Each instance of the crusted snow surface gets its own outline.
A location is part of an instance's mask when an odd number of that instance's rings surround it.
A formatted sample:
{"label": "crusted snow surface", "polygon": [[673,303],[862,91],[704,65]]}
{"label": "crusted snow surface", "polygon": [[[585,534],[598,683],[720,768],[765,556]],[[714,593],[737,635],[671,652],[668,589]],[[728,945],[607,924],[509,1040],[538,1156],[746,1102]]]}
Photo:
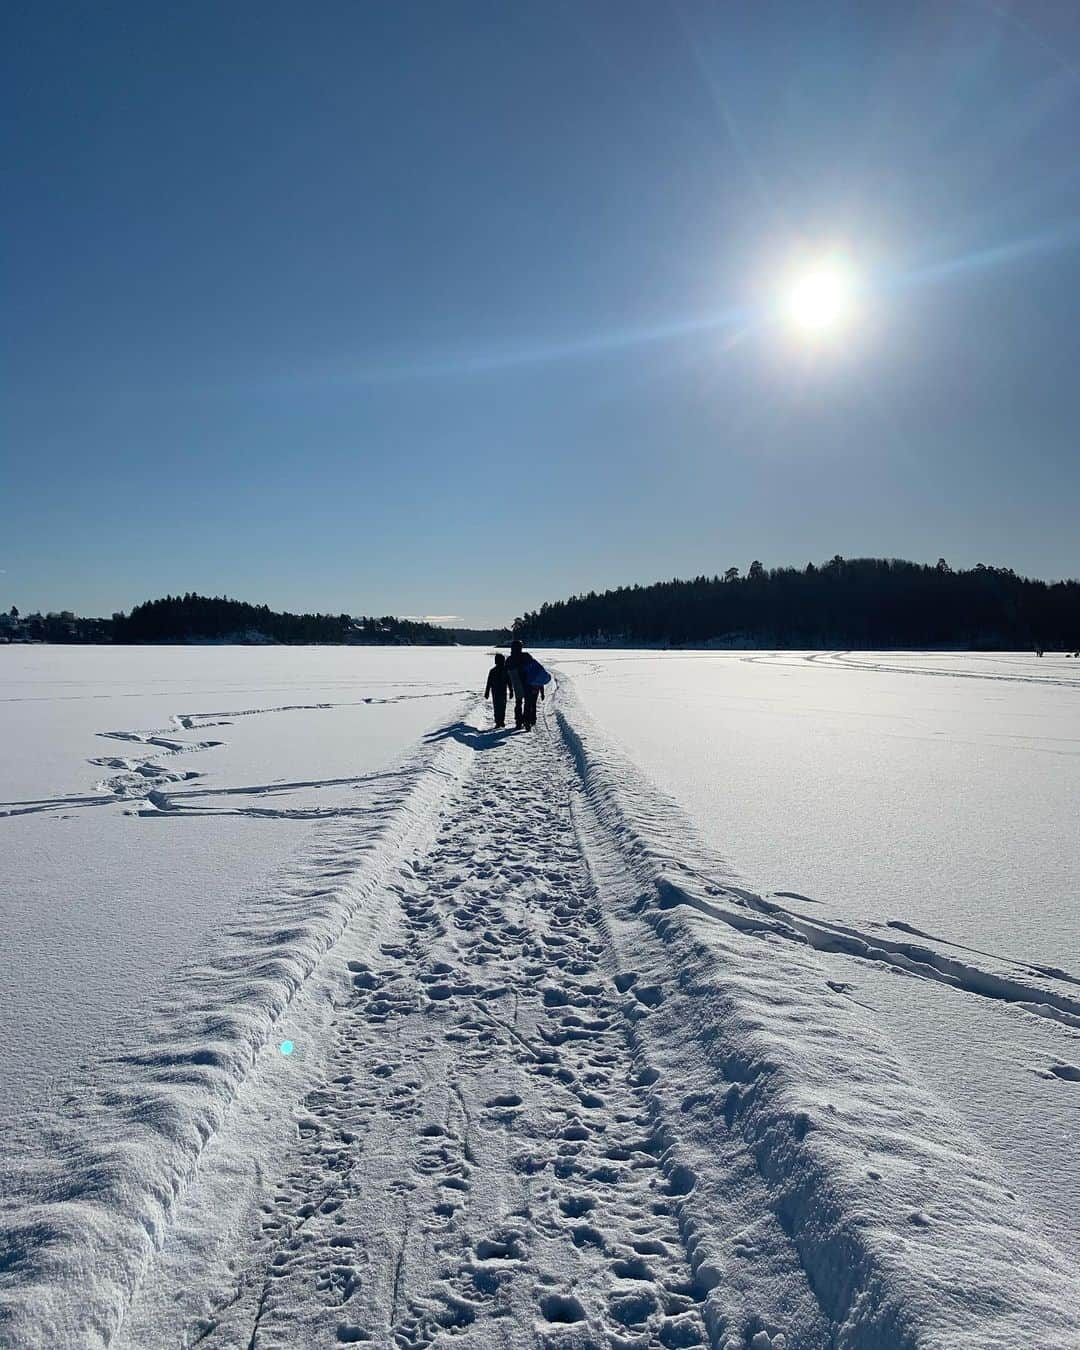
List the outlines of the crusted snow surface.
{"label": "crusted snow surface", "polygon": [[415,751],[419,737],[459,712],[465,689],[482,687],[485,654],[454,649],[358,648],[78,647],[0,646],[0,949],[10,958],[0,990],[0,1127],[61,1100],[69,1078],[87,1071],[126,1034],[120,1024],[135,1019],[133,1050],[141,1033],[139,1010],[218,927],[231,925],[243,904],[272,906],[281,884],[278,872],[316,846],[321,834],[352,818],[371,830],[410,786],[426,759]]}
{"label": "crusted snow surface", "polygon": [[[564,683],[533,736],[484,732],[479,715],[446,730],[463,757],[407,855],[350,925],[322,970],[320,1051],[301,1067],[264,1052],[180,1206],[151,1277],[143,1282],[117,1343],[131,1350],[164,1342],[213,1347],[374,1346],[716,1347],[1070,1347],[1080,1333],[1074,1270],[1010,1194],[1007,1181],[954,1114],[930,1092],[855,1004],[834,997],[814,945],[792,936],[698,839],[684,816],[605,743]],[[318,1019],[299,1005],[281,1025],[299,1044]]]}
{"label": "crusted snow surface", "polygon": [[[415,738],[462,703],[461,676],[478,664],[457,652],[372,651],[5,648],[0,723],[7,754],[0,760],[2,879],[0,938],[7,963],[0,993],[0,1126],[0,1343],[84,1346],[106,1342],[185,1182],[275,1024],[327,952],[444,779],[448,750],[441,737]],[[97,762],[109,744],[125,746],[128,770]],[[193,767],[183,782],[168,776],[179,756]]]}
{"label": "crusted snow surface", "polygon": [[464,779],[450,787],[439,817],[347,943],[327,1055],[289,1124],[284,1146],[258,1184],[257,1226],[231,1268],[199,1223],[238,1167],[233,1141],[219,1141],[165,1251],[158,1279],[136,1302],[120,1344],[149,1346],[164,1327],[185,1329],[188,1342],[211,1346],[298,1346],[364,1342],[380,1346],[479,1345],[706,1345],[708,1284],[697,1280],[679,1217],[682,1200],[694,1182],[673,1157],[650,1071],[633,1036],[634,1020],[662,1003],[660,990],[632,989],[621,979],[570,808],[575,774],[552,725],[531,736],[482,732],[469,722],[453,730],[472,762]]}
{"label": "crusted snow surface", "polygon": [[832,999],[857,1004],[998,1161],[1016,1194],[1059,1248],[1080,1264],[1080,939],[1074,886],[1080,866],[1080,663],[1069,657],[1023,653],[622,653],[576,653],[557,663],[603,731],[645,776],[675,798],[703,840],[726,859],[770,938],[812,945],[825,971]]}
{"label": "crusted snow surface", "polygon": [[[630,910],[658,937],[655,971],[670,970],[681,992],[680,1016],[667,1049],[682,1068],[693,1045],[706,1102],[694,1094],[680,1104],[698,1127],[688,1164],[699,1178],[717,1175],[716,1194],[731,1193],[732,1170],[742,1165],[769,1193],[765,1207],[794,1246],[819,1306],[831,1322],[831,1345],[1067,1346],[1080,1338],[1080,1296],[1076,1267],[1017,1199],[1008,1176],[951,1107],[934,1093],[858,1002],[838,997],[821,954],[831,943],[792,922],[782,907],[748,890],[713,851],[704,845],[682,812],[615,751],[565,689],[559,718],[587,788],[583,799],[596,814],[599,858],[610,857],[609,911]],[[722,1205],[703,1209],[697,1229],[725,1275],[749,1272],[758,1246],[744,1243],[740,1221],[724,1223]],[[795,1323],[778,1314],[775,1324],[793,1345],[817,1344]],[[634,950],[643,950],[639,927],[632,929]]]}
{"label": "crusted snow surface", "polygon": [[375,812],[330,820],[206,961],[191,963],[147,1017],[142,1047],[98,1064],[52,1123],[51,1161],[8,1147],[0,1213],[0,1343],[23,1347],[188,1346],[266,1350],[360,1344],[408,1350],[431,1346],[755,1350],[1075,1346],[1080,1340],[1076,1270],[1014,1195],[998,1163],[856,1003],[831,987],[830,941],[734,877],[685,816],[608,742],[563,679],[534,734],[491,731],[482,704],[428,736],[407,785]]}

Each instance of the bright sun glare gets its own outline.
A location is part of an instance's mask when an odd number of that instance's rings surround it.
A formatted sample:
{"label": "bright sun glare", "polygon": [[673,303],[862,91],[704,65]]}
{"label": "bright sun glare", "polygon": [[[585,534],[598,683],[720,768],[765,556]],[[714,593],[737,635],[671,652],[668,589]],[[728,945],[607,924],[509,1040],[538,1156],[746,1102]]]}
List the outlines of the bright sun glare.
{"label": "bright sun glare", "polygon": [[789,319],[797,329],[808,335],[823,334],[837,330],[849,322],[855,312],[858,287],[856,274],[850,265],[840,259],[829,259],[809,267],[794,278],[787,293],[786,308]]}

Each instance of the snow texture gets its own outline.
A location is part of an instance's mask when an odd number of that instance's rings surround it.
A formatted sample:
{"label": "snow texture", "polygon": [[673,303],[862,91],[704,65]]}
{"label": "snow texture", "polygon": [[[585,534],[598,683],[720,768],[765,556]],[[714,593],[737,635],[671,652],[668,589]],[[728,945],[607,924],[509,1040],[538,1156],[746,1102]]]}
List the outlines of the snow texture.
{"label": "snow texture", "polygon": [[[98,1059],[55,1110],[6,1143],[0,1215],[0,1342],[17,1346],[309,1347],[359,1343],[410,1350],[430,1346],[801,1348],[1076,1346],[1080,1333],[1075,1264],[1049,1236],[992,1152],[836,978],[832,965],[893,972],[908,986],[953,993],[1072,1038],[1080,1007],[1066,974],[948,956],[917,933],[840,924],[743,884],[675,798],[657,789],[583,706],[565,665],[534,733],[494,732],[477,702],[424,736],[401,781],[320,822],[228,924],[214,929],[145,1007],[138,1047]],[[135,829],[161,829],[160,807],[136,797]],[[1069,1093],[1068,1072],[1049,1075]]]}
{"label": "snow texture", "polygon": [[1016,653],[759,653],[567,655],[562,665],[589,711],[648,779],[670,793],[744,888],[761,896],[759,907],[817,949],[836,999],[858,1003],[1003,1167],[1012,1189],[1058,1246],[1080,1264],[1080,1096],[1069,1084],[1079,1060],[1080,932],[1076,920],[1076,879],[1080,866],[1076,805],[1080,797],[1080,665],[1070,658]]}
{"label": "snow texture", "polygon": [[0,1126],[33,1108],[56,1106],[68,1079],[88,1069],[132,1026],[131,1049],[138,1048],[142,1005],[157,994],[164,976],[190,958],[218,927],[232,924],[242,904],[272,904],[276,870],[313,845],[321,829],[350,816],[374,823],[423,766],[414,760],[417,738],[461,708],[464,688],[476,688],[477,653],[404,649],[92,648],[33,646],[0,648],[0,845],[3,852],[0,947],[10,958],[0,998],[4,1036],[0,1045]]}

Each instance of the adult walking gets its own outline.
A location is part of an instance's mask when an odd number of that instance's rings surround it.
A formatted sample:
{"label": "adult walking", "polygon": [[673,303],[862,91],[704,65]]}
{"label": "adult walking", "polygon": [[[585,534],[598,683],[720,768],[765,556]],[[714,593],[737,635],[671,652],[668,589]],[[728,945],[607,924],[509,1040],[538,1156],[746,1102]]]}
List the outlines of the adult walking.
{"label": "adult walking", "polygon": [[531,731],[535,726],[537,718],[537,699],[545,699],[544,686],[552,680],[548,671],[529,653],[523,651],[522,658],[521,673],[525,689],[523,713],[523,721],[524,729]]}
{"label": "adult walking", "polygon": [[[519,729],[532,730],[536,722],[538,699],[544,699],[543,686],[550,682],[551,676],[531,654],[523,650],[520,640],[515,639],[512,644],[511,653],[506,664],[515,688],[515,724]],[[519,684],[521,690],[520,701],[518,697]]]}
{"label": "adult walking", "polygon": [[[530,668],[527,664],[524,669],[525,689],[523,712],[523,729],[530,731],[534,728],[537,717],[537,700],[545,697],[542,685],[538,683],[530,683],[529,676],[531,672]],[[531,664],[541,670],[538,663],[533,660]]]}
{"label": "adult walking", "polygon": [[506,669],[510,679],[514,695],[514,711],[515,727],[520,730],[523,726],[524,714],[525,684],[522,673],[522,669],[526,655],[523,651],[522,644],[519,639],[514,639],[511,644],[511,652],[505,663]]}

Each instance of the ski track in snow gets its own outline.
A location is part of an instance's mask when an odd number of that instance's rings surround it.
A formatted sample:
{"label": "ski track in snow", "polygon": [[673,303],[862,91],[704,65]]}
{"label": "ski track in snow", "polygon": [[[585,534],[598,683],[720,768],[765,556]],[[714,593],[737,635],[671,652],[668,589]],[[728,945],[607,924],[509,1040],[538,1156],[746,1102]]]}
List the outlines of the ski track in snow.
{"label": "ski track in snow", "polygon": [[[992,969],[957,959],[921,943],[904,942],[846,925],[805,916],[765,898],[727,883],[720,890],[712,879],[694,873],[710,887],[707,893],[736,903],[737,909],[699,896],[689,900],[677,887],[663,904],[690,903],[710,917],[745,932],[770,935],[808,945],[818,951],[879,963],[901,973],[943,984],[959,991],[1012,1004],[1029,1013],[1080,1028],[1080,997],[1055,985],[1079,985],[1080,979],[1059,968],[1016,961],[939,939],[899,920],[867,926],[904,932],[931,942],[988,957],[995,964]],[[774,895],[808,901],[808,897],[777,891]]]}
{"label": "ski track in snow", "polygon": [[367,697],[346,702],[295,703],[219,712],[173,714],[172,727],[163,729],[101,731],[100,737],[154,748],[152,753],[143,757],[102,756],[89,759],[91,765],[117,771],[95,784],[96,795],[67,795],[53,798],[0,803],[0,818],[124,803],[143,804],[132,808],[138,814],[148,816],[223,814],[302,819],[363,815],[368,809],[365,803],[328,807],[311,806],[277,809],[264,807],[214,804],[216,797],[259,797],[308,790],[359,787],[386,777],[378,774],[235,787],[173,788],[172,784],[189,784],[206,776],[200,770],[177,770],[162,761],[223,747],[224,740],[178,740],[175,733],[232,725],[237,719],[300,711],[319,711],[467,695],[468,689],[438,689],[430,692]]}
{"label": "ski track in snow", "polygon": [[[650,787],[607,769],[561,714],[527,737],[486,734],[460,722],[431,737],[462,745],[473,762],[449,785],[437,831],[400,868],[364,956],[351,958],[330,1034],[330,1052],[295,1117],[296,1140],[261,1203],[257,1236],[230,1272],[219,1271],[217,1300],[187,1315],[187,1344],[241,1350],[361,1343],[411,1350],[438,1345],[630,1350],[703,1344],[722,1350],[823,1350],[824,1346],[1013,1345],[1017,1325],[1040,1318],[1044,1346],[1066,1346],[1078,1324],[1067,1309],[1047,1317],[1064,1263],[1009,1211],[1007,1190],[930,1096],[911,1084],[844,999],[822,1011],[821,1000],[845,991],[813,966],[812,942],[777,925],[777,906],[715,879],[694,893],[693,842]],[[654,875],[614,794],[640,791],[634,814],[678,853]],[[801,1083],[796,1042],[813,1021],[837,1057],[826,1069],[811,1056]],[[883,1240],[866,1228],[867,1189],[888,1193]],[[732,937],[717,966],[716,941],[695,928],[720,916]],[[772,943],[799,941],[802,964],[779,969]],[[148,1345],[146,1313],[132,1322],[123,1350]],[[990,1265],[950,1284],[949,1270],[974,1258]],[[813,987],[786,998],[776,986],[808,977]],[[1022,1273],[1006,1294],[996,1288],[1012,1266]],[[1058,1063],[1044,1072],[1071,1082],[1073,1066]]]}
{"label": "ski track in snow", "polygon": [[[854,651],[839,651],[802,654],[777,652],[742,656],[740,660],[752,664],[783,664],[804,663],[824,665],[844,669],[895,674],[930,676],[956,679],[989,681],[999,683],[1040,685],[1051,687],[1080,688],[1080,676],[1073,677],[1065,674],[1041,675],[1034,673],[993,673],[986,671],[965,671],[939,666],[888,663]],[[980,659],[992,661],[993,657],[980,653]],[[920,653],[928,657],[932,653]]]}
{"label": "ski track in snow", "polygon": [[[1080,1012],[1067,972],[1029,967],[1004,975],[928,948],[929,936],[895,922],[915,944],[817,921],[732,884],[674,807],[609,751],[566,689],[532,736],[486,732],[458,721],[427,737],[429,755],[387,788],[381,830],[398,841],[389,848],[349,821],[284,909],[236,936],[266,942],[262,968],[245,947],[191,979],[225,1001],[192,1004],[178,1053],[174,1019],[161,1022],[160,1047],[146,1058],[151,1082],[183,1087],[183,1111],[136,1083],[120,1095],[149,1123],[130,1160],[92,1159],[109,1170],[84,1197],[77,1166],[44,1217],[17,1223],[15,1245],[0,1246],[0,1341],[5,1267],[65,1281],[66,1309],[55,1312],[41,1286],[12,1321],[24,1346],[202,1346],[209,1350],[281,1350],[360,1343],[395,1350],[441,1346],[635,1350],[698,1345],[720,1350],[914,1350],[915,1346],[1074,1347],[1080,1327],[1065,1262],[1011,1203],[1006,1182],[816,962],[815,949],[882,963],[1057,1019],[1065,1036]],[[274,1091],[271,1027],[291,1007],[317,998],[330,989],[324,1043],[293,1111],[293,1134],[266,1187],[257,1158],[254,1218],[202,1254],[213,1276],[193,1283],[168,1229],[210,1227],[199,1209],[230,1133],[226,1098]],[[94,1224],[110,1269],[90,1316],[79,1309],[80,1223]],[[179,812],[201,790],[150,787],[143,810]],[[131,1207],[130,1233],[110,1238],[104,1217],[114,1202]],[[230,1024],[228,981],[250,981],[252,992]],[[1063,1061],[1040,1070],[1071,1092],[1080,1070]],[[189,732],[245,714],[179,714]],[[122,734],[178,754],[166,731]],[[320,785],[271,784],[226,791],[251,795]],[[118,1337],[117,1326],[140,1274],[144,1284]],[[137,1172],[153,1152],[144,1204]],[[221,1043],[199,1050],[203,1023]],[[156,1320],[171,1305],[175,1337]],[[167,1243],[155,1269],[148,1247]]]}
{"label": "ski track in snow", "polygon": [[340,1016],[325,1081],[309,1093],[297,1122],[299,1142],[286,1179],[264,1211],[262,1233],[237,1292],[195,1339],[206,1347],[360,1343],[419,1350],[462,1333],[468,1345],[585,1344],[575,1327],[613,1347],[706,1345],[700,1305],[707,1291],[693,1279],[679,1226],[680,1198],[692,1182],[667,1158],[665,1134],[647,1091],[649,1076],[633,1051],[626,1012],[651,1007],[663,995],[613,978],[600,916],[564,793],[553,790],[550,746],[539,735],[528,746],[492,737],[428,853],[408,863],[394,888],[400,899],[398,921],[370,963],[352,961],[352,994]]}

